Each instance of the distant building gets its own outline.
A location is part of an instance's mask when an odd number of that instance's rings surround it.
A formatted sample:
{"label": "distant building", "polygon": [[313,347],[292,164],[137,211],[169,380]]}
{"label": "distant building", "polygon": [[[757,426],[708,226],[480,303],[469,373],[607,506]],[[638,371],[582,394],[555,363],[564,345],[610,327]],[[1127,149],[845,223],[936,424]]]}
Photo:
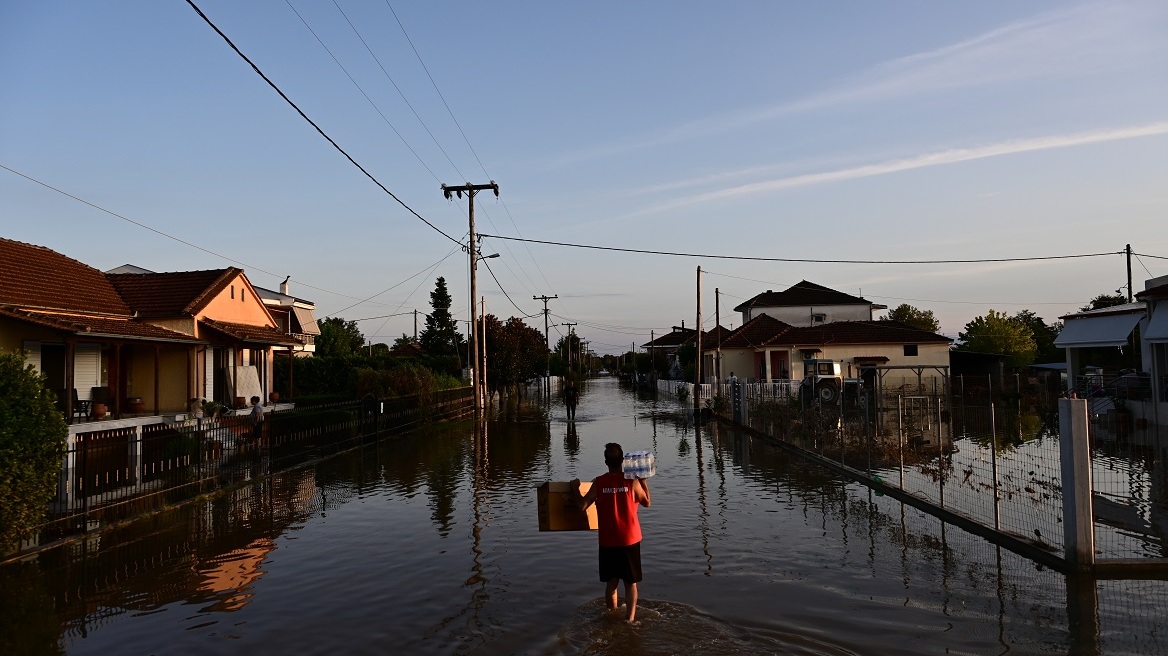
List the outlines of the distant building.
{"label": "distant building", "polygon": [[738,305],[734,310],[741,312],[743,325],[758,316],[764,314],[795,327],[820,325],[840,321],[871,321],[875,310],[884,310],[886,306],[804,280],[778,293],[768,290]]}
{"label": "distant building", "polygon": [[320,335],[320,329],[314,315],[315,303],[311,301],[289,295],[288,279],[281,283],[279,292],[260,287],[255,287],[256,292],[275,320],[279,328],[284,334],[294,337],[300,341],[301,345],[291,348],[294,356],[312,356],[315,352],[315,338]]}

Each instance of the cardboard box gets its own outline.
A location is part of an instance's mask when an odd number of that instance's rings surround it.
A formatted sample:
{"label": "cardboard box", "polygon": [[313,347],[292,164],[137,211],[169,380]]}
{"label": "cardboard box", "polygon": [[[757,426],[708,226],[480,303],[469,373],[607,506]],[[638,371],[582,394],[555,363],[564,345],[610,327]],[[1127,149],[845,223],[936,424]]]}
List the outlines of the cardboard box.
{"label": "cardboard box", "polygon": [[[576,531],[597,529],[597,518],[595,505],[590,506],[586,511],[579,510],[576,501],[577,497],[569,482],[548,481],[537,487],[539,531]],[[586,494],[591,486],[591,482],[580,483],[580,494]]]}

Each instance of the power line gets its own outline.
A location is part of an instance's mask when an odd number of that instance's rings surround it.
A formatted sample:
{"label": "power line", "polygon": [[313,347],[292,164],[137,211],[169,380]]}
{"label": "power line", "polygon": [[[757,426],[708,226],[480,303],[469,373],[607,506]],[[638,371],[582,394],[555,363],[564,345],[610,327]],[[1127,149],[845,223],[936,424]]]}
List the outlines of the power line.
{"label": "power line", "polygon": [[[12,173],[64,196],[104,213],[197,250],[238,265],[247,270],[261,272],[279,279],[280,275],[257,266],[251,265],[231,257],[216,252],[150,226],[103,207],[0,163],[0,167]],[[297,279],[297,283],[305,287],[329,294],[360,301],[356,304],[367,302],[371,299],[360,300],[358,297],[309,284]]]}
{"label": "power line", "polygon": [[310,118],[241,51],[204,13],[192,0],[185,0],[198,14],[229,46],[237,54],[270,86],[306,121],[339,152],[369,179],[409,212],[428,226],[452,242],[462,245],[458,240],[451,236],[423,217],[398,197],[361,165],[340,146]]}
{"label": "power line", "polygon": [[436,267],[461,249],[456,248],[451,250],[448,254],[436,262],[434,265],[430,265],[402,281],[371,296],[351,305],[336,311],[328,316],[334,316],[354,307],[365,303],[402,285],[416,277],[428,271],[432,272]]}
{"label": "power line", "polygon": [[987,258],[956,260],[841,260],[819,259],[762,257],[663,251],[582,244],[496,235],[482,234],[482,237],[575,248],[644,254],[714,259],[779,262],[833,264],[945,264],[990,263],[1052,260],[1095,257],[1113,255],[1123,255],[1123,251],[1080,254],[1010,258]]}
{"label": "power line", "polygon": [[485,257],[482,261],[490,274],[495,281],[500,290],[517,311],[519,311],[523,318],[531,318],[537,316],[541,313],[529,314],[527,313],[516,304],[498,280]]}
{"label": "power line", "polygon": [[[920,299],[874,295],[869,294],[873,298],[919,302],[955,304],[984,305],[1053,305],[1057,306],[1078,304],[1083,301],[1065,302],[995,302],[966,301]],[[777,286],[781,286],[785,283],[738,276],[714,272],[703,269],[703,273],[716,276],[760,283]],[[743,300],[750,300],[721,291],[722,296],[729,296]],[[798,289],[798,284],[791,286]]]}
{"label": "power line", "polygon": [[317,33],[295,7],[291,4],[291,0],[285,0],[287,4],[317,41],[370,104],[386,124],[395,134],[403,144],[415,157],[419,162],[431,175],[435,180],[439,179],[417,152],[389,120],[384,113],[325,43]]}

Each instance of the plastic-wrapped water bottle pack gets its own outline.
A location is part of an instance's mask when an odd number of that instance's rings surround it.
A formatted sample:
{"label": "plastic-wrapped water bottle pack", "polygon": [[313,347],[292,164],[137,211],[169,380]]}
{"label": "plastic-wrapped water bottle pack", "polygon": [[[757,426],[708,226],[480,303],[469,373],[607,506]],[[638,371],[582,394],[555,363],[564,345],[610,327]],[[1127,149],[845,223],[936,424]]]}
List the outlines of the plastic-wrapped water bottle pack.
{"label": "plastic-wrapped water bottle pack", "polygon": [[622,470],[626,479],[643,478],[648,478],[656,475],[654,454],[649,451],[636,451],[626,453],[622,465]]}

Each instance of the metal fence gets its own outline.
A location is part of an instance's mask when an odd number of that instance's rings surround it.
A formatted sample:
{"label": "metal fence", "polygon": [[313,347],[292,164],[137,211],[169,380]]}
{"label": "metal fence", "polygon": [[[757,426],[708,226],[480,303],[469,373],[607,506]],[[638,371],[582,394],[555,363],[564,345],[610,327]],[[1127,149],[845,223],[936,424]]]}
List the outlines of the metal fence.
{"label": "metal fence", "polygon": [[214,418],[101,429],[96,422],[71,437],[54,502],[48,518],[20,548],[24,554],[68,537],[107,527],[214,490],[232,487],[378,439],[386,434],[400,433],[426,421],[461,418],[473,412],[471,393],[467,388],[440,392],[424,397],[413,396],[390,399],[373,399],[295,409],[268,412],[257,437],[248,415],[231,415]]}
{"label": "metal fence", "polygon": [[[900,493],[910,503],[926,505],[939,516],[996,539],[1043,563],[1065,565],[1063,468],[1057,415],[1027,409],[1016,397],[1005,402],[972,404],[937,389],[937,393],[885,395],[834,406],[800,401],[797,393],[754,390],[755,384],[741,384],[739,393],[745,398],[739,412],[730,411],[742,424],[843,470],[878,489]],[[1115,434],[1116,422],[1107,415],[1093,415],[1090,439],[1095,550],[1099,558],[1133,561],[1168,558],[1168,450],[1155,426],[1134,427],[1121,423],[1123,433]]]}

